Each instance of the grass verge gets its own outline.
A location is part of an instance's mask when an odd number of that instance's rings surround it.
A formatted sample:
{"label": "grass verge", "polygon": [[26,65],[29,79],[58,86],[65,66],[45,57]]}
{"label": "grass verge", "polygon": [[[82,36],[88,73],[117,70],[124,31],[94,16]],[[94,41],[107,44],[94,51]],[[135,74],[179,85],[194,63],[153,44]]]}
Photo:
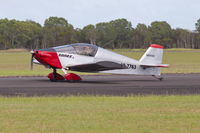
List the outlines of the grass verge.
{"label": "grass verge", "polygon": [[95,97],[81,96],[79,97],[42,97],[22,98],[18,97],[12,98],[0,97],[0,133],[28,133],[26,132],[36,133],[40,132],[45,133],[57,132],[62,133],[128,133],[200,133],[200,96],[149,96],[119,97]]}

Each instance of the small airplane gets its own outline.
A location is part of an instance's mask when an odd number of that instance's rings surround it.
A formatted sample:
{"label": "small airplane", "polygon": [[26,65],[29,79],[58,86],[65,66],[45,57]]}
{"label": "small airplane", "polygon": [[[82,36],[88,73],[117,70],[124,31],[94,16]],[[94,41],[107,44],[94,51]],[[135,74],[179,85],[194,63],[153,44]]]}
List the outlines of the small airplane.
{"label": "small airplane", "polygon": [[[42,49],[32,51],[31,66],[32,70],[33,63],[40,64],[53,69],[52,73],[48,74],[48,78],[52,81],[64,80],[73,81],[78,81],[82,80],[80,76],[76,74],[72,73],[67,73],[68,70],[76,71],[81,72],[102,73],[121,74],[149,75],[150,75],[160,80],[162,80],[160,68],[165,68],[169,66],[168,64],[162,64],[163,49],[164,47],[160,45],[156,44],[151,44],[145,53],[139,61],[122,55],[116,53],[105,49],[92,44],[82,43],[76,43],[72,44]],[[62,69],[65,74],[64,76],[57,73],[57,69]]]}

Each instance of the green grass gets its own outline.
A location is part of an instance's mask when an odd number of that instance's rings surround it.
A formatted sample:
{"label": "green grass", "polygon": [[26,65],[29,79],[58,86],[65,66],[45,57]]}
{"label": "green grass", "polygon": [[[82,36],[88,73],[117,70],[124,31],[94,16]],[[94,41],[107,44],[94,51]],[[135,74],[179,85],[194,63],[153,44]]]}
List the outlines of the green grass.
{"label": "green grass", "polygon": [[[24,51],[20,52],[10,51],[12,52],[1,51],[0,54],[0,76],[45,76],[52,71],[51,69],[47,69],[42,66],[36,65],[34,65],[34,67],[33,71],[30,71],[30,53]],[[166,73],[199,73],[200,71],[200,60],[199,62],[200,56],[200,50],[182,49],[172,49],[170,50],[165,50],[163,63],[170,64],[170,68],[165,69],[161,69],[164,70],[161,72]],[[138,50],[124,49],[117,49],[113,51],[135,59],[140,59],[143,54],[144,54],[144,50],[140,51]]]}
{"label": "green grass", "polygon": [[0,76],[31,76],[29,75],[38,76],[46,75],[51,71],[50,69],[46,69],[42,66],[38,65],[34,65],[34,70],[32,71],[30,71],[30,64],[31,56],[29,52],[0,52]]}
{"label": "green grass", "polygon": [[55,132],[64,133],[200,133],[200,96],[156,96],[114,97],[83,97],[47,97],[19,98],[20,97],[12,98],[0,97],[0,133],[51,133]]}

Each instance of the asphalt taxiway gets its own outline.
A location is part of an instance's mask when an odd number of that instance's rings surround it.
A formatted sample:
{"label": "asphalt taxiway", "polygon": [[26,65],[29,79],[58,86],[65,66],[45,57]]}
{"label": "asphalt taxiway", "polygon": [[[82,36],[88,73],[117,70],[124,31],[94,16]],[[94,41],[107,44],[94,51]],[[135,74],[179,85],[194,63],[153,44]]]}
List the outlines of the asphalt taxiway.
{"label": "asphalt taxiway", "polygon": [[200,74],[163,74],[164,80],[160,81],[150,76],[121,75],[87,75],[81,76],[84,81],[76,82],[68,82],[64,81],[56,82],[51,82],[45,77],[0,77],[0,96],[55,96],[88,95],[98,95],[96,96],[103,95],[121,96],[142,95],[193,95],[200,94]]}

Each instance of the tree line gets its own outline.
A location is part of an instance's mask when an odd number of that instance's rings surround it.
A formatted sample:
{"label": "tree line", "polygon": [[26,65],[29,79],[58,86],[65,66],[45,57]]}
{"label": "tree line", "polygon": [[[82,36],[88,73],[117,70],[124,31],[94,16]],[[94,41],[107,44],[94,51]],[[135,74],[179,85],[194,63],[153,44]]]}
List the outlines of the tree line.
{"label": "tree line", "polygon": [[144,24],[139,24],[134,28],[129,20],[123,19],[118,19],[108,22],[97,23],[95,26],[91,24],[86,26],[81,29],[75,29],[72,24],[69,24],[67,20],[61,17],[50,17],[46,19],[43,26],[36,22],[31,20],[21,21],[16,20],[0,19],[0,49],[20,48],[33,49],[44,48],[80,42],[85,43],[91,43],[106,48],[144,48],[148,47],[151,43],[161,44],[168,48],[187,48],[200,49],[200,19],[195,23],[196,31],[190,31],[185,29],[179,28],[174,29],[165,21],[154,21],[148,26]]}

